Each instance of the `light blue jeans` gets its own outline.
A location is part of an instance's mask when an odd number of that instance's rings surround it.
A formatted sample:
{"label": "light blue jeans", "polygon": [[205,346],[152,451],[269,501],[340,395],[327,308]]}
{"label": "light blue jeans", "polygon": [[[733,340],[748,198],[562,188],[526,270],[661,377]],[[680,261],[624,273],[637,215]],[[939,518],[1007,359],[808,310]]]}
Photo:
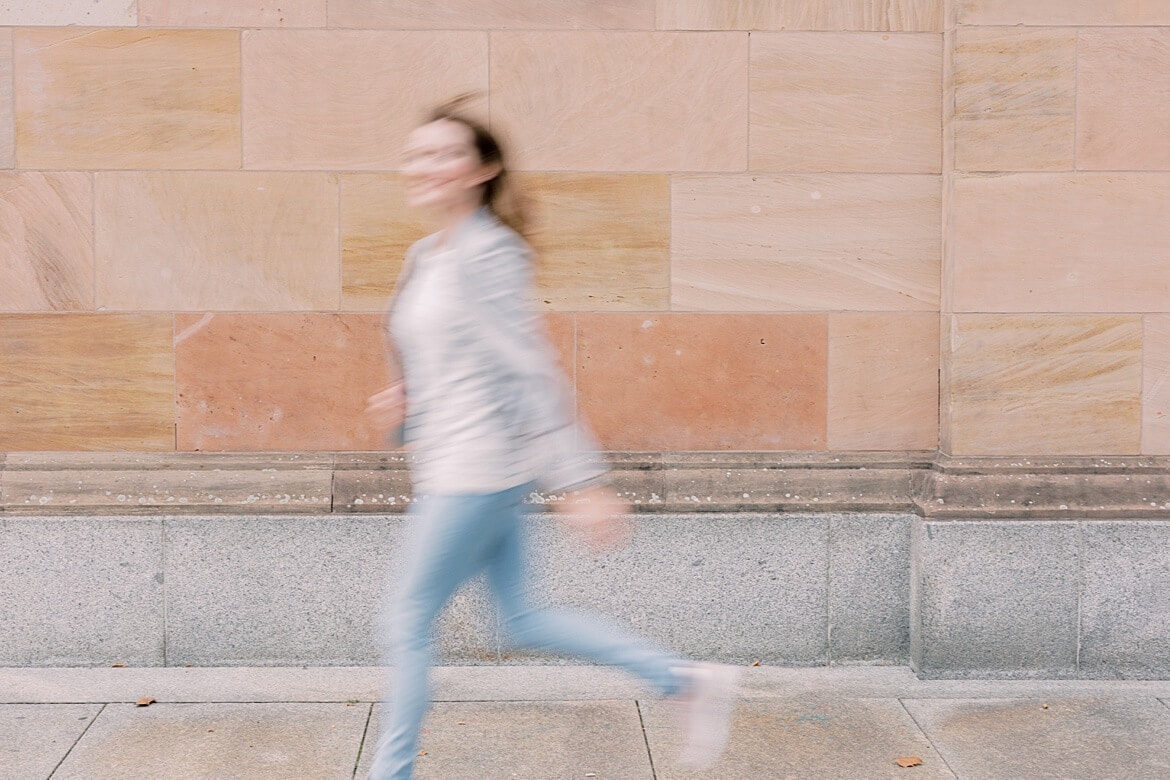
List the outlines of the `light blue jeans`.
{"label": "light blue jeans", "polygon": [[671,668],[686,663],[675,655],[635,637],[615,623],[590,614],[562,609],[535,609],[528,603],[523,540],[522,500],[532,488],[528,484],[490,495],[431,496],[412,506],[403,566],[404,573],[383,625],[381,639],[396,667],[381,734],[369,775],[370,780],[408,780],[412,774],[420,729],[430,701],[429,669],[432,662],[432,627],[437,616],[459,586],[480,573],[485,573],[502,618],[505,632],[513,644],[526,648],[556,652],[623,668],[638,676],[664,695],[673,695],[681,685]]}

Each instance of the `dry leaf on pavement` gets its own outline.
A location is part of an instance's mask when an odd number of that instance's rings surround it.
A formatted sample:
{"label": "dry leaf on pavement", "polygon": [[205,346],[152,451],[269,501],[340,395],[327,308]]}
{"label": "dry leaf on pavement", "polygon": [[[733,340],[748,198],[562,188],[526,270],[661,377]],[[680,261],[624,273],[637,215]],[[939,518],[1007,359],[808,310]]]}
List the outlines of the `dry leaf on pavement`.
{"label": "dry leaf on pavement", "polygon": [[923,760],[917,756],[906,756],[904,757],[899,757],[896,761],[899,766],[906,768],[916,766],[923,764]]}
{"label": "dry leaf on pavement", "polygon": [[151,704],[156,702],[156,698],[145,696],[136,701],[136,706],[143,707],[149,706]]}

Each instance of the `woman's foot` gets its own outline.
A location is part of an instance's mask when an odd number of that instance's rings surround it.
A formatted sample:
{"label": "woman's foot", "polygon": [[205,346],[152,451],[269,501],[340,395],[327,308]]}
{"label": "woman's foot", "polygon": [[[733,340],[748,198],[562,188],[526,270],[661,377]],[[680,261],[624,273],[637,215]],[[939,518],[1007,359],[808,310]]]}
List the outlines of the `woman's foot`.
{"label": "woman's foot", "polygon": [[697,663],[675,669],[675,673],[683,680],[683,687],[677,698],[680,708],[681,724],[684,743],[678,760],[682,766],[691,769],[706,769],[716,762],[725,749],[729,736],[731,716],[737,700],[740,669],[732,666],[707,663]]}

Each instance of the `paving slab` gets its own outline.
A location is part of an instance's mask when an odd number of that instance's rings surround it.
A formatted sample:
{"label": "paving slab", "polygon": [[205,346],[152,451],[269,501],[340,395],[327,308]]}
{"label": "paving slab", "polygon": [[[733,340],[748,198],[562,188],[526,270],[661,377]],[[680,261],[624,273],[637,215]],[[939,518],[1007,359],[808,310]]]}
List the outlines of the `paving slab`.
{"label": "paving slab", "polygon": [[1063,698],[1050,700],[1033,698],[986,700],[905,700],[905,705],[961,780],[1001,780],[1008,777],[1035,780],[1150,780],[1170,777],[1170,711],[1153,698]]}
{"label": "paving slab", "polygon": [[[599,780],[652,780],[654,776],[641,727],[637,702],[628,701],[510,702],[440,702],[432,705],[420,743],[423,752],[416,762],[416,780],[452,780],[456,778],[476,778],[536,780],[566,780],[572,778],[595,778]],[[371,721],[356,777],[366,778],[380,726],[383,707],[377,706]]]}
{"label": "paving slab", "polygon": [[[654,761],[657,780],[684,780],[690,778],[718,778],[722,780],[789,780],[896,779],[901,780],[954,780],[955,776],[897,699],[857,699],[808,695],[774,698],[745,699],[735,712],[728,749],[715,767],[706,772],[685,771],[676,764],[680,735],[670,703],[650,702],[642,706],[647,739]],[[913,775],[896,763],[899,757],[918,756],[924,763],[913,768]]]}
{"label": "paving slab", "polygon": [[141,777],[191,780],[351,780],[369,713],[369,704],[251,704],[233,703],[177,704],[158,703],[145,708],[122,704],[108,705],[53,776],[53,780],[122,780]]}
{"label": "paving slab", "polygon": [[26,704],[10,704],[0,706],[0,776],[6,780],[45,780],[62,760],[101,710],[102,705]]}

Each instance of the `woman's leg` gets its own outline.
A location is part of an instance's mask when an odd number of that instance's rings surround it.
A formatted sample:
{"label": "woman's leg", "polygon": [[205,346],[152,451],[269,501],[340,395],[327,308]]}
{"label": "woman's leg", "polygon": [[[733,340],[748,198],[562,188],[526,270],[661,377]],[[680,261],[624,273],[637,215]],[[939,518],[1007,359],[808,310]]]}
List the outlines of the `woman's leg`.
{"label": "woman's leg", "polygon": [[689,663],[668,651],[633,635],[616,622],[583,611],[555,608],[535,609],[528,600],[521,503],[518,499],[510,511],[493,517],[500,525],[493,534],[499,546],[493,550],[486,567],[487,578],[498,604],[506,633],[514,644],[534,649],[561,652],[607,665],[620,667],[640,677],[666,697],[676,694],[685,682],[677,672]]}
{"label": "woman's leg", "polygon": [[405,780],[411,776],[417,749],[418,735],[430,701],[429,671],[432,661],[432,626],[440,611],[459,586],[480,571],[493,542],[482,521],[498,501],[494,496],[468,496],[432,496],[416,505],[408,523],[406,548],[401,558],[404,574],[381,630],[395,668],[389,706],[384,712],[381,734],[369,775],[370,780]]}

